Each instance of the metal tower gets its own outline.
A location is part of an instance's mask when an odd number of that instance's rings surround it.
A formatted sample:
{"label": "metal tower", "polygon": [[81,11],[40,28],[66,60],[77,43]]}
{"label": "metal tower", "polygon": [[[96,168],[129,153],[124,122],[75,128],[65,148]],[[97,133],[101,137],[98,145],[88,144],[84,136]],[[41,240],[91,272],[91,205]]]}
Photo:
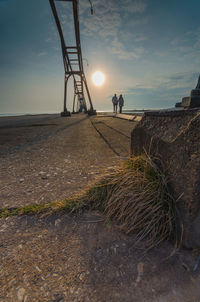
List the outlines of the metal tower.
{"label": "metal tower", "polygon": [[[67,109],[67,91],[68,81],[71,75],[74,81],[74,90],[73,109],[73,113],[75,113],[75,106],[77,111],[81,111],[83,110],[90,115],[97,114],[93,107],[92,102],[83,68],[83,62],[81,49],[80,34],[79,24],[78,5],[78,0],[49,0],[51,7],[55,20],[59,34],[61,43],[62,53],[65,73],[64,82],[64,110],[61,114],[61,116],[70,116],[70,112]],[[61,25],[56,8],[55,1],[72,2],[73,16],[74,21],[75,37],[75,45],[66,46],[66,45]],[[85,97],[85,92],[86,92],[90,107],[90,109],[88,110]]]}

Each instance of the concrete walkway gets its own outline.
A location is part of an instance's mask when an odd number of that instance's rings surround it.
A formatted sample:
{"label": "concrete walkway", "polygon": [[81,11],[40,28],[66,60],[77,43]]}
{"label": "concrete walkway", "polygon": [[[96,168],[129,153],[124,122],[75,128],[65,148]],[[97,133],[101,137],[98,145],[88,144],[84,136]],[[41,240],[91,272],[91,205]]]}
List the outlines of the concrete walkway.
{"label": "concrete walkway", "polygon": [[[46,216],[39,215],[12,217],[0,220],[0,301],[7,302],[181,302],[198,302],[200,295],[199,283],[200,279],[199,268],[193,272],[198,255],[185,250],[181,250],[171,257],[168,257],[174,248],[170,243],[166,242],[144,255],[142,245],[135,247],[135,237],[123,234],[113,222],[108,220],[99,212],[89,211],[79,215],[57,214]],[[44,203],[50,201],[61,200],[83,189],[106,169],[112,168],[120,160],[129,157],[130,139],[130,132],[137,123],[123,119],[101,116],[90,117],[81,114],[66,118],[62,118],[58,116],[22,119],[12,119],[12,125],[9,124],[2,126],[0,117],[0,160],[1,164],[0,177],[0,207],[10,207],[33,203]]]}
{"label": "concrete walkway", "polygon": [[62,118],[58,116],[36,116],[11,118],[0,118],[0,158],[1,162],[0,185],[0,207],[13,207],[25,204],[34,203],[42,203],[60,200],[69,197],[88,186],[88,183],[95,180],[105,169],[113,166],[120,160],[129,156],[130,148],[130,134],[136,123],[109,117],[88,116],[83,114],[77,115],[77,114],[67,118]]}
{"label": "concrete walkway", "polygon": [[97,116],[112,117],[115,117],[121,119],[132,121],[136,121],[138,122],[142,119],[142,115],[138,115],[134,114],[134,115],[124,113],[120,113],[104,112],[99,112],[98,111]]}

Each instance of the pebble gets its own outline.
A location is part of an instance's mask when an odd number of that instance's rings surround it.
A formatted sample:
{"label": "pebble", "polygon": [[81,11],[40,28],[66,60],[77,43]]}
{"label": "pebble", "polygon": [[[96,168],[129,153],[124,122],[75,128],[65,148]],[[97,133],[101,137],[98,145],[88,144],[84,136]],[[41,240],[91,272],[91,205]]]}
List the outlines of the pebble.
{"label": "pebble", "polygon": [[69,290],[72,295],[74,292],[74,288],[72,286]]}
{"label": "pebble", "polygon": [[42,270],[37,266],[35,266],[38,272],[42,272]]}
{"label": "pebble", "polygon": [[81,289],[82,288],[78,288],[75,293],[77,294],[75,295],[80,295]]}
{"label": "pebble", "polygon": [[141,261],[140,263],[138,263],[137,267],[138,275],[136,280],[136,284],[137,283],[141,281],[141,278],[143,274],[143,269],[144,265]]}
{"label": "pebble", "polygon": [[20,183],[23,183],[24,181],[24,179],[22,177],[20,180]]}
{"label": "pebble", "polygon": [[0,232],[4,232],[4,231],[8,226],[5,224],[3,224],[0,229]]}
{"label": "pebble", "polygon": [[40,175],[44,175],[46,173],[44,171],[40,171],[39,174]]}
{"label": "pebble", "polygon": [[118,277],[120,277],[120,275],[118,271],[116,273],[117,278]]}
{"label": "pebble", "polygon": [[17,297],[19,302],[20,302],[24,301],[25,289],[24,288],[20,288],[17,293]]}
{"label": "pebble", "polygon": [[56,219],[55,222],[55,226],[57,226],[61,223],[61,219]]}
{"label": "pebble", "polygon": [[84,278],[85,277],[85,273],[81,273],[79,277],[80,280],[82,281]]}

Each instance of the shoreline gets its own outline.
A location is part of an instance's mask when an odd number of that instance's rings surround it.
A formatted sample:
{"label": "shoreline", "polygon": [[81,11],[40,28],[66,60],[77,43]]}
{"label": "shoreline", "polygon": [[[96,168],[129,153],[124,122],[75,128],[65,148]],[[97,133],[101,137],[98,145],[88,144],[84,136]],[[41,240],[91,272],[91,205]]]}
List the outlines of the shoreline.
{"label": "shoreline", "polygon": [[[61,114],[58,112],[52,112],[48,113],[44,112],[45,113],[0,113],[0,118],[3,117],[27,116],[33,116],[44,115],[48,115]],[[146,109],[125,109],[124,108],[123,113],[133,113],[133,114],[138,112],[139,113],[148,112],[146,111],[151,111],[168,110],[173,108],[148,108]],[[113,113],[113,112],[112,108],[111,110],[97,110],[97,114],[100,113],[100,114],[107,113]]]}

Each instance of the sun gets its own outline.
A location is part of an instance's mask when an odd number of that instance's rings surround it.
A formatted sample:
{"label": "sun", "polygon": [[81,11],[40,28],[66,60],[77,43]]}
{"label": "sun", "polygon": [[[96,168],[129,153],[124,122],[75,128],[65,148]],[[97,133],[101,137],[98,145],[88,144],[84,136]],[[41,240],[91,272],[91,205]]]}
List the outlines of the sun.
{"label": "sun", "polygon": [[104,82],[105,81],[105,77],[103,73],[99,71],[95,71],[97,72],[93,73],[92,78],[93,83],[97,86],[101,86]]}

